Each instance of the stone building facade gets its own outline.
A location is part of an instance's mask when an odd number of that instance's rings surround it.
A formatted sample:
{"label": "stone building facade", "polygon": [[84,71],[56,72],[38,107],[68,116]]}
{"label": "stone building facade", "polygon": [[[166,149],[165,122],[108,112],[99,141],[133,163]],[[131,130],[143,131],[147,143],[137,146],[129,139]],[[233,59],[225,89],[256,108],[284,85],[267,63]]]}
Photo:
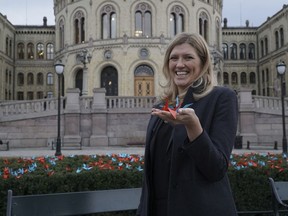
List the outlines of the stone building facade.
{"label": "stone building facade", "polygon": [[10,100],[15,98],[13,97],[14,91],[14,81],[15,77],[14,66],[14,42],[15,34],[14,36],[15,28],[1,13],[0,15],[0,78],[1,76],[0,83],[0,100]]}
{"label": "stone building facade", "polygon": [[[267,20],[258,27],[249,27],[249,21],[246,21],[246,27],[229,27],[228,20],[224,18],[224,24],[222,29],[223,39],[223,45],[222,50],[224,62],[223,73],[223,84],[231,87],[237,90],[241,88],[250,89],[253,95],[270,96],[280,96],[280,85],[279,76],[277,73],[276,66],[281,60],[288,65],[288,52],[287,54],[288,42],[287,38],[288,32],[288,5],[283,5],[283,8],[270,17],[267,17]],[[285,77],[285,84],[288,80],[288,77],[286,72]]]}
{"label": "stone building facade", "polygon": [[[57,82],[58,78],[54,71],[54,64],[61,60],[65,67],[61,88],[62,96],[68,88],[79,88],[81,95],[91,96],[94,88],[105,88],[107,96],[157,96],[160,92],[160,85],[164,80],[161,72],[163,57],[167,45],[175,34],[183,31],[192,32],[198,32],[205,37],[209,45],[213,59],[215,74],[220,84],[236,89],[250,89],[254,95],[271,96],[279,96],[279,81],[275,65],[280,61],[288,62],[287,50],[288,18],[288,8],[286,4],[275,14],[270,17],[261,25],[257,27],[250,27],[248,20],[245,26],[237,27],[228,25],[229,21],[224,18],[222,23],[223,0],[190,0],[178,2],[170,0],[117,1],[65,0],[54,0],[55,25],[47,27],[47,21],[44,16],[42,26],[21,26],[13,25],[4,15],[0,14],[0,100],[25,100],[55,97],[58,90]],[[288,79],[285,74],[285,82]]]}
{"label": "stone building facade", "polygon": [[54,0],[54,7],[56,22],[56,44],[55,61],[61,60],[65,65],[65,88],[80,88],[83,95],[91,95],[93,88],[105,88],[107,96],[153,96],[159,94],[161,88],[159,84],[164,82],[161,71],[165,50],[170,40],[179,32],[199,32],[206,40],[210,46],[211,50],[220,55],[221,39],[221,22],[222,0],[182,1],[165,0],[155,1],[97,1],[86,0],[78,1],[62,1]]}
{"label": "stone building facade", "polygon": [[[66,106],[61,113],[61,135],[64,144],[72,143],[85,146],[102,145],[123,145],[143,142],[151,104],[143,110],[144,98],[153,98],[160,93],[160,84],[164,82],[161,70],[165,50],[172,37],[181,31],[198,32],[205,38],[209,45],[214,65],[214,71],[219,83],[239,91],[239,134],[243,137],[243,141],[263,142],[280,141],[281,125],[280,104],[279,95],[279,81],[275,65],[280,61],[288,62],[287,50],[288,46],[288,9],[286,5],[259,27],[250,27],[248,20],[245,27],[229,27],[228,20],[224,19],[221,27],[223,0],[189,0],[185,1],[159,0],[128,1],[84,0],[54,0],[55,26],[47,26],[45,17],[41,26],[16,26],[0,13],[0,100],[25,100],[20,102],[0,102],[0,129],[12,142],[15,147],[45,145],[50,138],[56,138],[56,99],[58,77],[54,71],[54,64],[60,61],[65,65],[64,75],[61,80],[61,94],[67,96],[60,99],[67,100]],[[101,89],[101,98],[92,90]],[[140,107],[125,107],[130,104],[140,104]],[[46,96],[49,98],[44,100],[36,100]],[[284,79],[287,83],[287,73]],[[136,116],[139,121],[134,121]]]}
{"label": "stone building facade", "polygon": [[41,99],[45,97],[53,97],[55,89],[54,84],[55,81],[54,62],[55,26],[47,26],[47,19],[43,17],[43,25],[40,26],[12,25],[6,17],[0,14],[0,36],[1,40],[0,45],[0,72],[1,76],[0,87],[0,100],[28,100]]}

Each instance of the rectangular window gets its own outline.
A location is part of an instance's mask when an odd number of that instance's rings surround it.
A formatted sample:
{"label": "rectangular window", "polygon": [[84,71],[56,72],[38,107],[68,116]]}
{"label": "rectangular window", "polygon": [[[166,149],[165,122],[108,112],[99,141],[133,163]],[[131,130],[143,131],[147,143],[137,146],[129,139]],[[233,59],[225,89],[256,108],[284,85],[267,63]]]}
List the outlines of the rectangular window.
{"label": "rectangular window", "polygon": [[24,93],[22,92],[17,92],[17,100],[24,100]]}
{"label": "rectangular window", "polygon": [[33,92],[27,92],[27,100],[33,100],[34,96],[33,98]]}

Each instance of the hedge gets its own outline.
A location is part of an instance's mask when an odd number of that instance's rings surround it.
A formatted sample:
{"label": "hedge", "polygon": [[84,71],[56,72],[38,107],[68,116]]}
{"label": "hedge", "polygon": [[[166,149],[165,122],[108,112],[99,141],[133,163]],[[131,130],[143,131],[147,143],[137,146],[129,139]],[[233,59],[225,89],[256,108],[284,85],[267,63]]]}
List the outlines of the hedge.
{"label": "hedge", "polygon": [[[144,160],[143,156],[139,155],[119,154],[109,154],[105,155],[77,155],[54,157],[0,158],[0,215],[5,215],[7,194],[8,189],[12,189],[15,195],[22,195],[65,192],[94,190],[124,188],[141,187],[142,183]],[[268,177],[272,177],[276,180],[281,180],[288,181],[287,158],[279,154],[255,154],[251,153],[242,155],[232,154],[228,171],[232,190],[238,211],[271,210],[271,192],[269,186]],[[113,213],[113,215],[135,215],[134,211],[131,212]],[[97,215],[112,215],[110,214],[94,214]]]}

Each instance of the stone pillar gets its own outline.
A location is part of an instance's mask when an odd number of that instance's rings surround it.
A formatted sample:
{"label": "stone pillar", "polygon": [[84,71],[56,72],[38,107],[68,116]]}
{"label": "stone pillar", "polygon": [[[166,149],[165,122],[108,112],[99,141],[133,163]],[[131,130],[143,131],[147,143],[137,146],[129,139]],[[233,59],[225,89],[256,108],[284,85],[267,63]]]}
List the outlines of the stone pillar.
{"label": "stone pillar", "polygon": [[239,132],[242,137],[243,144],[247,144],[247,141],[253,142],[257,142],[258,139],[257,136],[255,125],[255,105],[253,102],[252,97],[252,93],[251,89],[242,89],[238,92],[239,96]]}
{"label": "stone pillar", "polygon": [[64,121],[64,133],[63,144],[63,148],[81,148],[80,124],[80,94],[80,90],[75,88],[71,89],[67,89],[66,96],[67,94],[66,104],[64,114],[65,112]]}
{"label": "stone pillar", "polygon": [[107,133],[107,111],[106,96],[106,92],[105,88],[94,88],[93,91],[93,95],[92,112],[91,110],[92,118],[92,127],[90,139],[90,146],[108,146],[109,144]]}
{"label": "stone pillar", "polygon": [[88,69],[86,65],[86,63],[84,63],[83,72],[83,85],[82,94],[83,96],[87,96],[88,94],[88,78],[89,80],[88,73]]}

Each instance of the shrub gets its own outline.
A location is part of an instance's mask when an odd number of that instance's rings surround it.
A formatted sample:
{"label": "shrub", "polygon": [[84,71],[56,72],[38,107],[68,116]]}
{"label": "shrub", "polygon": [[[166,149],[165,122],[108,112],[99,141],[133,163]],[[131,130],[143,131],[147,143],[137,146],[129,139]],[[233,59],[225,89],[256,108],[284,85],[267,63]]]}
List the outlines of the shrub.
{"label": "shrub", "polygon": [[[0,215],[4,215],[8,189],[12,189],[15,195],[22,195],[65,192],[108,189],[125,188],[141,187],[144,163],[143,156],[138,155],[120,154],[112,154],[108,155],[77,155],[54,157],[11,158],[0,158]],[[271,194],[269,186],[268,177],[272,177],[276,180],[281,180],[288,181],[287,159],[281,155],[271,154],[247,154],[239,155],[235,154],[231,155],[230,165],[228,171],[232,190],[238,211],[268,210],[271,209]],[[119,215],[129,215],[129,212],[119,213]],[[130,215],[136,215],[133,211]]]}

